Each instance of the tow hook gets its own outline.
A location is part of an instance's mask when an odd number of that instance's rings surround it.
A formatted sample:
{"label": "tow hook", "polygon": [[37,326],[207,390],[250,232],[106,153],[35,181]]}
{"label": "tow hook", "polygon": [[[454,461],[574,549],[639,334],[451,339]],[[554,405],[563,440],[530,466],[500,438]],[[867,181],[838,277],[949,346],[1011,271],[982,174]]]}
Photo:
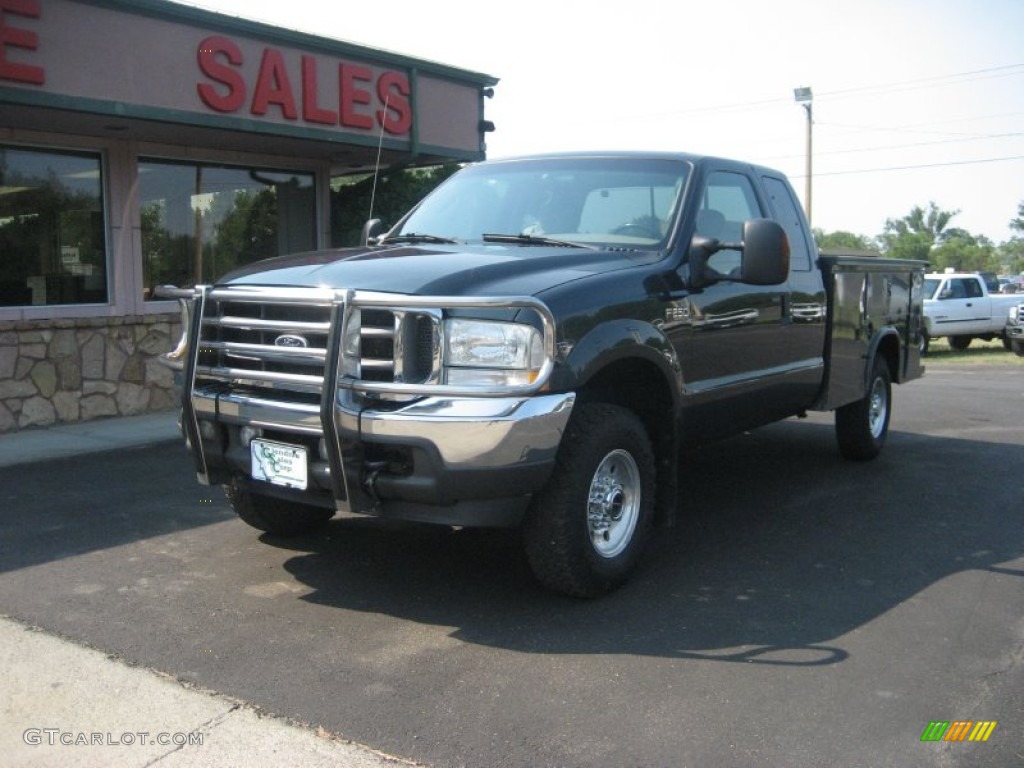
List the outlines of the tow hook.
{"label": "tow hook", "polygon": [[363,489],[370,497],[375,504],[379,504],[381,500],[376,490],[376,482],[379,475],[387,466],[387,462],[383,461],[378,461],[374,462],[366,462],[365,467],[365,478],[363,481]]}

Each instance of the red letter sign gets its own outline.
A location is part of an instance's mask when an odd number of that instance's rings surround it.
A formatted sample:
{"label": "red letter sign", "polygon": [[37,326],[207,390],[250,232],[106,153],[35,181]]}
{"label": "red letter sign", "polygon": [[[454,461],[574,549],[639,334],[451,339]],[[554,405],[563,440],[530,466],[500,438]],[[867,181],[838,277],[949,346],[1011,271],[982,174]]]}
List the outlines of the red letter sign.
{"label": "red letter sign", "polygon": [[264,115],[269,104],[276,104],[280,106],[284,117],[290,120],[297,120],[297,112],[293,93],[282,54],[276,49],[266,48],[263,55],[251,107],[252,114]]}
{"label": "red letter sign", "polygon": [[339,79],[341,124],[348,127],[368,129],[373,128],[373,119],[368,115],[356,112],[356,105],[368,105],[371,100],[371,94],[367,89],[357,87],[357,83],[371,83],[372,73],[369,69],[360,66],[342,63],[339,67]]}
{"label": "red letter sign", "polygon": [[197,84],[197,91],[203,102],[210,108],[220,112],[233,112],[238,110],[245,101],[246,87],[243,77],[237,70],[220,62],[216,57],[220,55],[226,58],[228,63],[236,67],[241,66],[243,62],[241,50],[229,39],[219,36],[211,36],[203,40],[199,45],[197,53],[198,64],[202,72],[208,77],[227,87],[227,92],[222,95],[214,86],[204,83]]}
{"label": "red letter sign", "polygon": [[412,123],[412,115],[411,106],[408,100],[410,89],[408,81],[404,75],[398,72],[388,71],[383,74],[378,81],[377,87],[378,97],[386,109],[377,110],[377,118],[383,129],[388,133],[400,135],[408,132]]}
{"label": "red letter sign", "polygon": [[319,107],[317,101],[317,81],[316,58],[305,55],[302,58],[302,84],[303,106],[303,119],[308,122],[312,122],[335,125],[338,119],[337,113]]}
{"label": "red letter sign", "polygon": [[7,25],[4,18],[5,13],[35,19],[40,18],[40,0],[0,0],[0,79],[36,85],[44,85],[45,73],[42,67],[7,60],[7,48],[19,48],[35,52],[38,48],[38,35],[32,30]]}

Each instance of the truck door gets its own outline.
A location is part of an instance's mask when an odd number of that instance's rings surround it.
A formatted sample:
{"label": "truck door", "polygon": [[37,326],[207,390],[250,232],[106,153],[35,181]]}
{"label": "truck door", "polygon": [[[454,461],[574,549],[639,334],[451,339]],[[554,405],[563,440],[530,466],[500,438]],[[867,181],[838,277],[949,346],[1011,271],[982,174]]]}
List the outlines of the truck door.
{"label": "truck door", "polygon": [[988,330],[991,317],[991,302],[985,298],[980,278],[972,277],[954,277],[949,279],[937,298],[939,302],[932,333],[941,334],[966,334]]}
{"label": "truck door", "polygon": [[[787,390],[787,373],[791,356],[784,339],[784,326],[790,322],[789,285],[755,286],[724,280],[689,293],[674,310],[676,322],[670,333],[680,359],[687,398],[686,421],[701,438],[726,434],[771,421],[793,412],[796,393]],[[696,234],[731,243],[741,242],[743,221],[768,216],[748,175],[727,169],[709,172],[702,188],[696,219]],[[709,266],[723,276],[738,275],[741,253],[736,249],[724,249],[710,257]]]}

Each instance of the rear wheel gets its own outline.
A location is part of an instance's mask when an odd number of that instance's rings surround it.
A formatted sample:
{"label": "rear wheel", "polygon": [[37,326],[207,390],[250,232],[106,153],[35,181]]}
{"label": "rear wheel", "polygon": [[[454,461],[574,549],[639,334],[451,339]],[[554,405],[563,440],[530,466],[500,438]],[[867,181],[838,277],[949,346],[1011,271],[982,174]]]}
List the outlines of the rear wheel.
{"label": "rear wheel", "polygon": [[966,350],[970,345],[972,340],[971,336],[958,335],[956,336],[950,336],[948,340],[951,348],[958,351]]}
{"label": "rear wheel", "polygon": [[593,597],[610,591],[626,580],[638,561],[652,524],[655,489],[655,462],[645,427],[633,413],[617,405],[585,404],[577,406],[563,439],[553,476],[546,487],[533,498],[524,526],[524,540],[528,561],[540,583],[557,592],[578,597]]}
{"label": "rear wheel", "polygon": [[224,486],[225,493],[234,512],[245,522],[256,529],[281,536],[295,536],[313,532],[323,527],[334,514],[333,510],[283,500],[253,493],[243,482],[237,479]]}
{"label": "rear wheel", "polygon": [[837,440],[841,454],[847,459],[864,461],[875,458],[880,452],[886,439],[891,411],[891,376],[888,365],[882,357],[875,357],[866,395],[863,399],[841,407],[836,411],[835,424]]}

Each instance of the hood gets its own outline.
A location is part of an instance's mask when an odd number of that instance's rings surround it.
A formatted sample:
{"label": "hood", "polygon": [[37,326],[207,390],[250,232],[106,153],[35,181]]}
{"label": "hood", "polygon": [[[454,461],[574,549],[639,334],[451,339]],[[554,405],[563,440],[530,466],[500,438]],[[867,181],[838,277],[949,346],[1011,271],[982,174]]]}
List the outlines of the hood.
{"label": "hood", "polygon": [[260,261],[231,272],[219,281],[220,285],[296,286],[380,291],[416,295],[535,295],[547,289],[588,276],[655,262],[664,256],[658,251],[616,251],[575,248],[497,244],[466,245],[394,246],[341,249],[305,253]]}

